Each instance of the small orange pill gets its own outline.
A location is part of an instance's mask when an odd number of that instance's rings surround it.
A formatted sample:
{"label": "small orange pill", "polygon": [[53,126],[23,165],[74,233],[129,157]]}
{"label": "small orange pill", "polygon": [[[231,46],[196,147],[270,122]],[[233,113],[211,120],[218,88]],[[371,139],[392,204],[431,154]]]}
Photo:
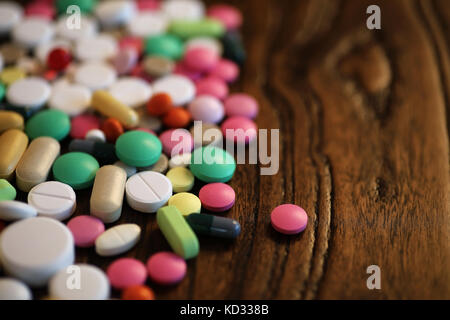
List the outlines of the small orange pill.
{"label": "small orange pill", "polygon": [[124,133],[124,129],[122,125],[117,119],[113,118],[108,118],[103,122],[101,126],[101,130],[104,132],[106,139],[110,142],[115,142],[118,137],[122,134]]}
{"label": "small orange pill", "polygon": [[153,95],[147,104],[147,110],[150,115],[157,116],[161,116],[168,112],[168,111],[172,109],[173,105],[171,97],[167,94],[165,93],[158,93],[154,95]]}
{"label": "small orange pill", "polygon": [[187,126],[191,121],[191,116],[189,112],[185,109],[180,107],[179,108],[175,108],[166,113],[163,119],[163,123],[168,127],[173,128],[183,128]]}
{"label": "small orange pill", "polygon": [[155,299],[154,292],[148,287],[144,285],[135,285],[127,288],[122,292],[122,296],[121,299],[124,300],[153,300]]}

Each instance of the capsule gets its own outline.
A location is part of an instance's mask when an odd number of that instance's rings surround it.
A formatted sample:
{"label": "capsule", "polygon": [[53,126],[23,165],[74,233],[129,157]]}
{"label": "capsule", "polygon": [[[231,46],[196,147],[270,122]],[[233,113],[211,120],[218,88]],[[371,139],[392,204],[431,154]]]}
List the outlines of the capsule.
{"label": "capsule", "polygon": [[84,152],[90,154],[99,161],[100,164],[111,164],[117,161],[118,159],[115,152],[115,146],[112,144],[98,141],[90,139],[83,140],[79,139],[73,139],[69,145],[69,151],[76,152],[76,151],[80,152]]}
{"label": "capsule", "polygon": [[0,111],[0,134],[7,130],[12,129],[24,130],[24,120],[22,116],[19,113],[11,111]]}
{"label": "capsule", "polygon": [[238,221],[228,218],[216,216],[208,214],[200,214],[194,213],[185,217],[188,223],[191,227],[196,233],[211,236],[232,239],[236,238],[240,233],[241,227]]}
{"label": "capsule", "polygon": [[123,169],[113,165],[102,166],[97,172],[96,175],[90,200],[90,211],[91,215],[96,216],[104,222],[109,223],[113,222],[119,219],[121,215],[126,179],[126,173]]}
{"label": "capsule", "polygon": [[185,259],[195,258],[199,252],[199,243],[197,237],[178,209],[174,206],[165,206],[157,210],[157,224],[174,251],[176,253]]}
{"label": "capsule", "polygon": [[19,130],[15,129],[11,129],[4,132],[0,137],[0,179],[5,179],[9,180],[12,176],[19,162],[27,147],[28,143],[28,138],[26,134]]}
{"label": "capsule", "polygon": [[139,117],[137,113],[131,108],[122,103],[113,97],[109,92],[102,90],[98,90],[93,93],[91,103],[92,106],[95,110],[108,117],[116,118],[120,122],[125,126],[129,128],[136,127],[139,122]]}

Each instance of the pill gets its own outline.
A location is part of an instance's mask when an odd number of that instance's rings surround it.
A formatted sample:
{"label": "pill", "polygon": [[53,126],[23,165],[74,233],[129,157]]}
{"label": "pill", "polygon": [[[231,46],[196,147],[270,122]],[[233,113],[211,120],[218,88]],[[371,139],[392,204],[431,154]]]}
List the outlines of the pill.
{"label": "pill", "polygon": [[59,110],[55,110],[49,109],[37,113],[28,120],[25,127],[25,131],[30,139],[33,139],[44,136],[51,137],[59,141],[63,140],[70,132],[70,120],[67,114]]}
{"label": "pill", "polygon": [[119,219],[122,211],[122,206],[126,181],[127,177],[125,171],[117,166],[109,165],[101,167],[97,172],[94,183],[90,200],[90,211],[91,215],[96,216],[106,223],[111,223]]}
{"label": "pill", "polygon": [[60,152],[60,144],[54,139],[50,137],[39,137],[32,141],[20,160],[16,170],[16,182],[19,189],[27,193],[31,188],[40,183],[46,181],[51,168],[56,158]]}
{"label": "pill", "polygon": [[257,133],[258,129],[256,123],[250,119],[245,117],[239,116],[233,116],[228,118],[222,123],[221,127],[222,133],[226,139],[233,141],[238,144],[247,144],[253,141],[257,138]]}
{"label": "pill", "polygon": [[189,104],[188,109],[192,116],[193,120],[197,120],[209,123],[218,123],[223,119],[224,115],[224,107],[221,101],[215,97],[210,95],[199,95]]}
{"label": "pill", "polygon": [[48,68],[53,69],[51,70],[61,71],[65,69],[70,63],[72,61],[72,57],[70,53],[67,49],[57,47],[59,48],[55,48],[51,49],[47,56],[46,63]]}
{"label": "pill", "polygon": [[101,164],[109,164],[114,163],[117,159],[115,151],[115,146],[109,143],[96,141],[91,139],[82,140],[80,139],[75,139],[70,142],[69,147],[69,151],[74,152],[82,152],[87,153],[91,155]]}
{"label": "pill", "polygon": [[214,51],[220,56],[222,55],[223,47],[222,49],[222,44],[216,38],[210,37],[194,37],[185,42],[185,49],[186,51],[192,48],[200,47],[207,48]]}
{"label": "pill", "polygon": [[167,170],[169,161],[166,155],[162,153],[158,161],[154,164],[150,166],[137,168],[140,171],[153,171],[164,174]]}
{"label": "pill", "polygon": [[49,55],[54,49],[61,49],[70,55],[68,56],[64,55],[60,51],[58,55],[64,58],[62,61],[67,61],[66,59],[70,57],[71,62],[71,57],[70,53],[71,49],[71,44],[68,40],[59,38],[55,38],[47,42],[39,44],[34,50],[34,56],[43,64],[47,64]]}
{"label": "pill", "polygon": [[26,77],[26,73],[21,69],[17,67],[10,67],[3,69],[0,73],[0,81],[4,84],[8,86]]}
{"label": "pill", "polygon": [[0,15],[2,18],[0,21],[0,34],[4,34],[8,32],[16,25],[22,20],[23,14],[23,10],[19,4],[12,2],[6,1],[0,3]]}
{"label": "pill", "polygon": [[142,131],[132,130],[134,131],[129,131],[121,135],[117,140],[115,145],[116,149],[116,154],[119,159],[128,165],[139,167],[149,166],[155,164],[158,160],[162,151],[162,145],[159,139],[155,135]]}
{"label": "pill", "polygon": [[185,109],[181,108],[172,108],[164,115],[163,120],[164,125],[165,125],[170,128],[183,128],[187,126],[191,121],[191,116],[189,111]]}
{"label": "pill", "polygon": [[205,11],[203,2],[195,0],[170,0],[162,3],[161,7],[162,7],[163,12],[167,15],[170,20],[181,20],[196,21],[201,19],[204,15],[204,11]]}
{"label": "pill", "polygon": [[27,78],[21,79],[14,82],[8,87],[6,95],[8,102],[15,106],[21,107],[25,107],[38,108],[43,106],[49,98],[51,93],[51,88],[47,81],[41,78],[35,77],[29,77]]}
{"label": "pill", "polygon": [[164,285],[172,285],[178,283],[185,277],[187,269],[187,265],[185,260],[179,256],[171,252],[159,252],[152,255],[148,260],[146,265],[147,267],[148,274],[151,280],[159,284]]}
{"label": "pill", "polygon": [[191,161],[191,154],[190,152],[179,155],[176,155],[170,159],[169,164],[169,168],[184,167],[190,166],[189,165]]}
{"label": "pill", "polygon": [[59,86],[53,87],[51,95],[48,102],[48,106],[53,109],[56,109],[64,112],[70,116],[76,116],[86,111],[90,104],[91,100],[91,92],[86,86],[78,84],[71,84],[66,86]]}
{"label": "pill", "polygon": [[0,220],[8,221],[12,221],[35,217],[37,213],[36,209],[29,205],[25,203],[17,201],[11,200],[7,200],[3,201],[0,201]]}
{"label": "pill", "polygon": [[199,243],[197,237],[190,227],[177,207],[169,205],[158,209],[157,214],[157,224],[173,250],[177,254],[185,259],[193,258],[197,256],[199,251]]}
{"label": "pill", "polygon": [[104,132],[106,139],[110,142],[114,143],[117,139],[118,137],[124,133],[124,129],[122,125],[117,119],[113,118],[109,118],[102,122],[101,129]]}
{"label": "pill", "polygon": [[169,199],[168,204],[170,206],[175,206],[183,216],[187,216],[193,213],[200,213],[201,209],[201,202],[197,196],[191,193],[187,192],[181,192],[174,195]]}
{"label": "pill", "polygon": [[209,18],[210,17],[221,21],[227,30],[234,30],[240,27],[242,23],[242,15],[240,11],[236,8],[232,6],[225,4],[217,4],[208,8],[207,14]]}
{"label": "pill", "polygon": [[114,68],[106,63],[98,62],[92,61],[94,62],[86,62],[77,67],[74,74],[74,81],[77,83],[85,86],[92,90],[99,90],[104,89],[108,87],[113,84],[116,80],[117,74]]}
{"label": "pill", "polygon": [[[109,298],[110,292],[110,286],[109,281],[105,273],[100,269],[92,265],[84,264],[77,264],[73,265],[70,265],[62,269],[51,277],[48,287],[49,294],[51,299],[60,300],[105,300]],[[78,282],[72,281],[74,273],[79,276]]]}
{"label": "pill", "polygon": [[189,103],[195,96],[196,92],[196,88],[193,82],[188,78],[181,75],[171,74],[156,80],[153,84],[153,90],[154,94],[163,92],[168,94],[171,96],[173,104],[176,106],[180,106]]}
{"label": "pill", "polygon": [[79,152],[70,152],[58,157],[54,163],[52,169],[54,178],[59,181],[67,184],[76,190],[78,190],[90,187],[93,183],[96,173],[99,168],[99,164],[96,159],[87,153]]}
{"label": "pill", "polygon": [[129,47],[123,47],[125,48],[121,48],[119,52],[115,55],[111,62],[119,75],[124,75],[131,72],[136,65],[137,62],[139,57],[137,52],[135,48]]}
{"label": "pill", "polygon": [[211,183],[207,184],[200,189],[199,193],[199,197],[201,201],[203,208],[211,211],[218,212],[222,212],[230,209],[234,205],[236,196],[233,188],[226,184],[218,182],[219,183]]}
{"label": "pill", "polygon": [[110,59],[114,57],[118,51],[118,47],[116,41],[112,36],[105,34],[100,34],[90,37],[82,38],[77,41],[75,46],[74,53],[78,60],[83,61],[102,61]]}
{"label": "pill", "polygon": [[239,74],[239,68],[237,64],[230,60],[226,59],[220,59],[216,64],[213,69],[209,72],[209,76],[212,76],[217,77],[229,83],[233,82],[238,78]]}
{"label": "pill", "polygon": [[85,138],[87,140],[92,140],[98,142],[106,142],[106,138],[104,133],[102,130],[98,129],[92,129],[87,132]]}
{"label": "pill", "polygon": [[238,221],[229,218],[216,216],[208,214],[199,214],[195,213],[185,217],[190,226],[196,233],[210,236],[217,237],[233,239],[237,237],[240,233],[241,227]]}
{"label": "pill", "polygon": [[225,99],[228,95],[229,91],[228,87],[225,81],[220,78],[213,76],[208,76],[201,79],[196,82],[196,95],[210,95],[215,97],[221,100]]}
{"label": "pill", "polygon": [[9,129],[0,135],[0,179],[10,179],[14,172],[19,161],[26,149],[28,144],[28,137],[22,131],[15,129]]}
{"label": "pill", "polygon": [[249,95],[244,93],[235,93],[227,97],[224,102],[225,111],[226,115],[230,117],[237,116],[241,116],[253,119],[257,116],[259,107],[256,99]]}
{"label": "pill", "polygon": [[137,170],[137,168],[132,166],[129,166],[124,163],[120,161],[117,161],[113,164],[118,167],[121,168],[126,172],[127,178],[131,177],[132,175],[136,174]]}
{"label": "pill", "polygon": [[168,58],[155,55],[153,56],[149,56],[143,60],[143,70],[151,76],[156,78],[164,76],[170,74],[174,70],[175,66],[174,62]]}
{"label": "pill", "polygon": [[88,131],[95,129],[100,129],[100,121],[98,117],[94,115],[90,114],[82,114],[71,119],[71,126],[70,137],[77,139],[84,139]]}
{"label": "pill", "polygon": [[225,150],[211,146],[205,146],[207,147],[198,148],[193,151],[191,158],[190,170],[194,175],[197,178],[205,182],[228,182],[232,177],[236,168],[236,163],[232,155]]}
{"label": "pill", "polygon": [[172,185],[170,181],[167,177],[160,173],[152,171],[144,171],[131,176],[126,183],[126,198],[129,205],[135,210],[148,213],[155,212],[168,201],[172,194]]}
{"label": "pill", "polygon": [[16,189],[5,179],[0,179],[0,201],[13,200],[16,198],[16,193],[17,195]]}
{"label": "pill", "polygon": [[89,37],[95,35],[97,28],[97,24],[95,20],[85,15],[81,15],[79,18],[79,28],[72,28],[73,23],[71,20],[71,15],[61,15],[61,16],[56,23],[56,34],[60,37],[66,40],[75,41],[85,37]]}
{"label": "pill", "polygon": [[170,180],[172,184],[173,190],[176,193],[189,191],[193,188],[195,179],[194,178],[193,174],[187,169],[183,167],[177,167],[169,170],[166,175],[169,180]]}
{"label": "pill", "polygon": [[76,206],[76,195],[73,189],[69,185],[55,181],[47,181],[39,184],[32,188],[28,194],[28,204],[35,208],[40,216],[52,218],[62,221],[71,216],[75,210]]}
{"label": "pill", "polygon": [[183,42],[177,37],[171,34],[161,34],[157,35],[153,35],[145,41],[145,53],[150,56],[151,55],[155,55],[165,57],[172,60],[176,60],[180,59],[183,53],[184,49]]}
{"label": "pill", "polygon": [[22,220],[14,223],[7,227],[2,233],[0,237],[0,259],[6,273],[23,281],[29,285],[35,287],[45,286],[50,278],[58,271],[73,263],[74,259],[74,247],[73,238],[70,232],[66,226],[57,220],[44,217],[37,217]]}
{"label": "pill", "polygon": [[215,67],[219,60],[219,56],[215,50],[210,50],[209,48],[201,47],[195,47],[187,50],[184,55],[184,62],[186,66],[194,71],[201,72],[206,72],[211,70]]}
{"label": "pill", "polygon": [[139,12],[127,25],[127,29],[130,34],[135,37],[139,37],[144,38],[164,33],[167,28],[167,24],[168,24],[166,16],[159,12],[149,12],[145,11],[143,12]]}
{"label": "pill", "polygon": [[161,116],[168,112],[173,106],[171,97],[169,94],[161,92],[161,93],[154,94],[150,99],[147,104],[147,110],[150,115],[157,116]]}
{"label": "pill", "polygon": [[236,32],[226,32],[221,39],[222,44],[224,49],[223,57],[229,59],[233,61],[239,65],[243,64],[246,58],[246,53],[242,41],[240,34]]}
{"label": "pill", "polygon": [[210,19],[206,18],[206,19],[195,21],[180,20],[176,21],[172,21],[169,27],[169,32],[183,39],[187,39],[193,37],[203,36],[214,37],[221,37],[224,33],[224,28],[221,22],[214,19]]}
{"label": "pill", "polygon": [[122,300],[154,300],[155,298],[154,292],[148,287],[144,285],[135,285],[127,287],[125,290],[123,290],[121,297]]}
{"label": "pill", "polygon": [[136,245],[139,240],[141,232],[141,228],[135,224],[122,224],[111,228],[102,233],[95,241],[95,249],[97,253],[101,256],[109,256],[118,255],[125,252],[129,250]]}
{"label": "pill", "polygon": [[31,290],[22,282],[12,278],[0,278],[0,300],[32,300],[32,295]]}
{"label": "pill", "polygon": [[185,65],[184,61],[181,60],[176,63],[174,71],[174,74],[182,75],[195,82],[200,80],[204,75],[200,72],[194,71],[190,69]]}
{"label": "pill", "polygon": [[127,49],[131,49],[135,51],[139,56],[142,54],[143,48],[143,39],[139,37],[135,37],[127,35],[126,35],[119,39],[119,46],[122,50]]}
{"label": "pill", "polygon": [[147,277],[147,271],[145,265],[140,261],[136,259],[130,258],[121,258],[116,260],[108,266],[107,271],[107,275],[111,284],[111,286],[117,289],[124,289],[131,286],[138,285],[142,285],[145,281]]}
{"label": "pill", "polygon": [[122,103],[132,108],[136,108],[142,106],[148,101],[152,94],[151,86],[145,81],[139,78],[133,77],[123,77],[117,81],[108,89],[110,94],[116,99]]}
{"label": "pill", "polygon": [[304,209],[296,205],[290,204],[284,204],[276,207],[271,213],[271,223],[275,230],[281,233],[286,234],[297,234],[301,232],[307,227],[308,217]]}
{"label": "pill", "polygon": [[122,123],[126,127],[135,127],[139,121],[139,117],[137,113],[132,109],[122,103],[113,97],[110,93],[106,91],[101,91],[99,90],[94,92],[91,103],[93,108],[107,117],[111,117],[116,119]]}
{"label": "pill", "polygon": [[102,2],[98,3],[95,9],[95,14],[98,18],[102,25],[107,28],[114,27],[118,27],[129,22],[135,16],[136,12],[136,7],[134,1],[124,0],[126,1],[114,1]]}
{"label": "pill", "polygon": [[105,231],[105,227],[102,221],[96,217],[85,215],[81,215],[70,219],[67,225],[73,236],[74,240],[76,246],[81,247],[90,247],[94,245],[97,238]]}
{"label": "pill", "polygon": [[2,111],[4,110],[0,111],[0,134],[7,130],[12,129],[14,129],[23,130],[24,126],[24,120],[22,116],[19,113],[11,111]]}
{"label": "pill", "polygon": [[193,138],[189,132],[185,129],[177,128],[179,129],[172,129],[164,131],[159,137],[162,144],[164,153],[169,156],[172,157],[178,154],[182,154],[187,153],[192,151],[194,144]]}
{"label": "pill", "polygon": [[18,24],[13,28],[12,33],[12,37],[15,42],[26,48],[33,48],[42,43],[49,41],[53,36],[55,31],[52,23],[45,19],[38,17],[27,17]]}
{"label": "pill", "polygon": [[222,133],[220,129],[217,125],[208,123],[195,121],[193,126],[191,127],[190,132],[194,140],[194,147],[196,148],[207,145],[214,146],[222,148],[223,144],[223,137]]}

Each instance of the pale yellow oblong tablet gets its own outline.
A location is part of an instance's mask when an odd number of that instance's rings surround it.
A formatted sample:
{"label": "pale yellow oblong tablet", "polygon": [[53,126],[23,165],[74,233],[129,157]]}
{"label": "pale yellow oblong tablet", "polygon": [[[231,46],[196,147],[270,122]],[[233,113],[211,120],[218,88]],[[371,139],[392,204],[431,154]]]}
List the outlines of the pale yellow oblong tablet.
{"label": "pale yellow oblong tablet", "polygon": [[13,111],[0,111],[0,134],[5,131],[11,129],[16,129],[23,130],[24,128],[24,120],[22,116],[18,113]]}
{"label": "pale yellow oblong tablet", "polygon": [[112,96],[109,92],[102,90],[98,90],[93,93],[91,103],[92,107],[99,112],[108,117],[116,118],[120,122],[125,126],[130,128],[138,126],[139,121],[139,115],[132,109],[119,101]]}
{"label": "pale yellow oblong tablet", "polygon": [[12,176],[16,167],[27,147],[28,143],[28,139],[27,135],[23,132],[17,129],[11,129],[6,131],[0,135],[0,179],[10,179]]}
{"label": "pale yellow oblong tablet", "polygon": [[16,169],[16,181],[19,189],[25,192],[29,192],[36,185],[45,181],[55,160],[58,156],[60,152],[60,145],[58,141],[51,137],[39,137],[32,141],[22,157]]}
{"label": "pale yellow oblong tablet", "polygon": [[90,200],[90,211],[91,215],[96,216],[106,223],[110,223],[119,219],[121,214],[124,194],[126,180],[127,178],[126,172],[120,167],[112,165],[107,165],[102,167],[97,171],[96,175]]}

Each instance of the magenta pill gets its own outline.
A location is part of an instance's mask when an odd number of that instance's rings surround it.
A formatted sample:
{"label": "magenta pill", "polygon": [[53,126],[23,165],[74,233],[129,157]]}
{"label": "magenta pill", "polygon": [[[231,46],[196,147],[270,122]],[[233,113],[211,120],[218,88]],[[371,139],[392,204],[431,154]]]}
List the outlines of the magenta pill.
{"label": "magenta pill", "polygon": [[[160,140],[163,147],[163,152],[167,155],[171,157],[175,155],[187,153],[192,151],[194,143],[192,136],[186,129],[171,129],[163,132],[159,137]],[[172,151],[174,153],[172,156]]]}
{"label": "magenta pill", "polygon": [[232,187],[224,183],[209,183],[201,188],[199,194],[199,198],[202,204],[202,207],[208,210],[216,212],[221,212],[225,211],[229,209],[234,205],[235,201],[235,192]]}
{"label": "magenta pill", "polygon": [[223,119],[224,115],[224,107],[221,101],[215,97],[210,95],[201,95],[196,97],[193,101],[191,101],[188,107],[189,112],[191,113],[192,119],[201,121],[209,123],[218,123]]}
{"label": "magenta pill", "polygon": [[225,59],[220,59],[216,64],[209,74],[210,76],[214,76],[223,80],[229,83],[233,82],[238,78],[239,74],[239,68],[237,64],[229,60]]}
{"label": "magenta pill", "polygon": [[206,94],[214,96],[219,99],[222,100],[226,98],[228,94],[229,90],[227,85],[225,81],[217,77],[213,76],[209,76],[204,78],[197,81],[196,84],[196,94],[199,95]]}
{"label": "magenta pill", "polygon": [[272,211],[271,216],[271,223],[275,230],[281,233],[286,234],[297,234],[304,230],[307,226],[308,218],[307,214],[304,209],[296,205],[290,204],[284,204],[277,207]]}
{"label": "magenta pill", "polygon": [[131,286],[135,285],[139,285],[143,284],[146,280],[147,276],[147,271],[145,265],[141,261],[131,258],[121,258],[114,261],[107,269],[107,275],[112,286],[117,289],[124,289]]}
{"label": "magenta pill", "polygon": [[74,238],[75,245],[79,247],[89,247],[94,245],[97,238],[100,235],[105,231],[105,227],[102,221],[94,217],[86,215],[83,215],[72,218],[68,223],[67,226],[71,232]]}
{"label": "magenta pill", "polygon": [[75,139],[84,139],[84,136],[85,138],[87,132],[94,129],[99,129],[100,127],[100,122],[99,118],[94,115],[90,114],[83,114],[72,118],[71,123],[71,127],[70,136]]}
{"label": "magenta pill", "polygon": [[221,128],[223,135],[226,139],[232,140],[235,142],[240,144],[243,143],[247,144],[256,139],[257,135],[257,126],[254,121],[245,117],[240,116],[228,117],[222,124]]}
{"label": "magenta pill", "polygon": [[159,1],[157,0],[138,0],[137,2],[137,6],[140,12],[141,11],[154,11],[159,9],[160,5]]}
{"label": "magenta pill", "polygon": [[179,282],[185,277],[187,268],[185,260],[175,254],[171,252],[160,252],[153,255],[148,259],[147,264],[147,269],[150,279],[155,282],[159,284],[166,285],[171,285],[175,284]]}
{"label": "magenta pill", "polygon": [[202,76],[202,73],[200,72],[195,71],[189,68],[181,61],[179,61],[175,66],[174,73],[188,77],[190,80],[195,81],[199,80]]}
{"label": "magenta pill", "polygon": [[46,20],[52,20],[54,15],[55,15],[55,10],[52,5],[49,4],[43,1],[36,1],[29,3],[25,8],[25,14],[26,16],[30,16],[42,18]]}
{"label": "magenta pill", "polygon": [[126,48],[130,48],[134,49],[137,53],[139,56],[142,52],[143,48],[143,42],[142,38],[136,37],[127,36],[122,38],[119,41],[119,48],[122,50]]}
{"label": "magenta pill", "polygon": [[230,117],[235,116],[241,116],[246,117],[252,119],[256,117],[258,113],[259,109],[259,105],[255,98],[247,94],[243,93],[235,93],[237,94],[232,94],[227,97],[224,101],[225,114]]}
{"label": "magenta pill", "polygon": [[236,8],[232,6],[224,4],[212,5],[207,12],[208,17],[214,18],[222,22],[227,30],[231,30],[239,28],[242,24],[242,15],[240,11]]}
{"label": "magenta pill", "polygon": [[187,67],[194,71],[201,72],[205,72],[213,69],[219,60],[219,57],[216,51],[205,47],[193,47],[195,48],[188,49],[184,56],[184,62]]}

